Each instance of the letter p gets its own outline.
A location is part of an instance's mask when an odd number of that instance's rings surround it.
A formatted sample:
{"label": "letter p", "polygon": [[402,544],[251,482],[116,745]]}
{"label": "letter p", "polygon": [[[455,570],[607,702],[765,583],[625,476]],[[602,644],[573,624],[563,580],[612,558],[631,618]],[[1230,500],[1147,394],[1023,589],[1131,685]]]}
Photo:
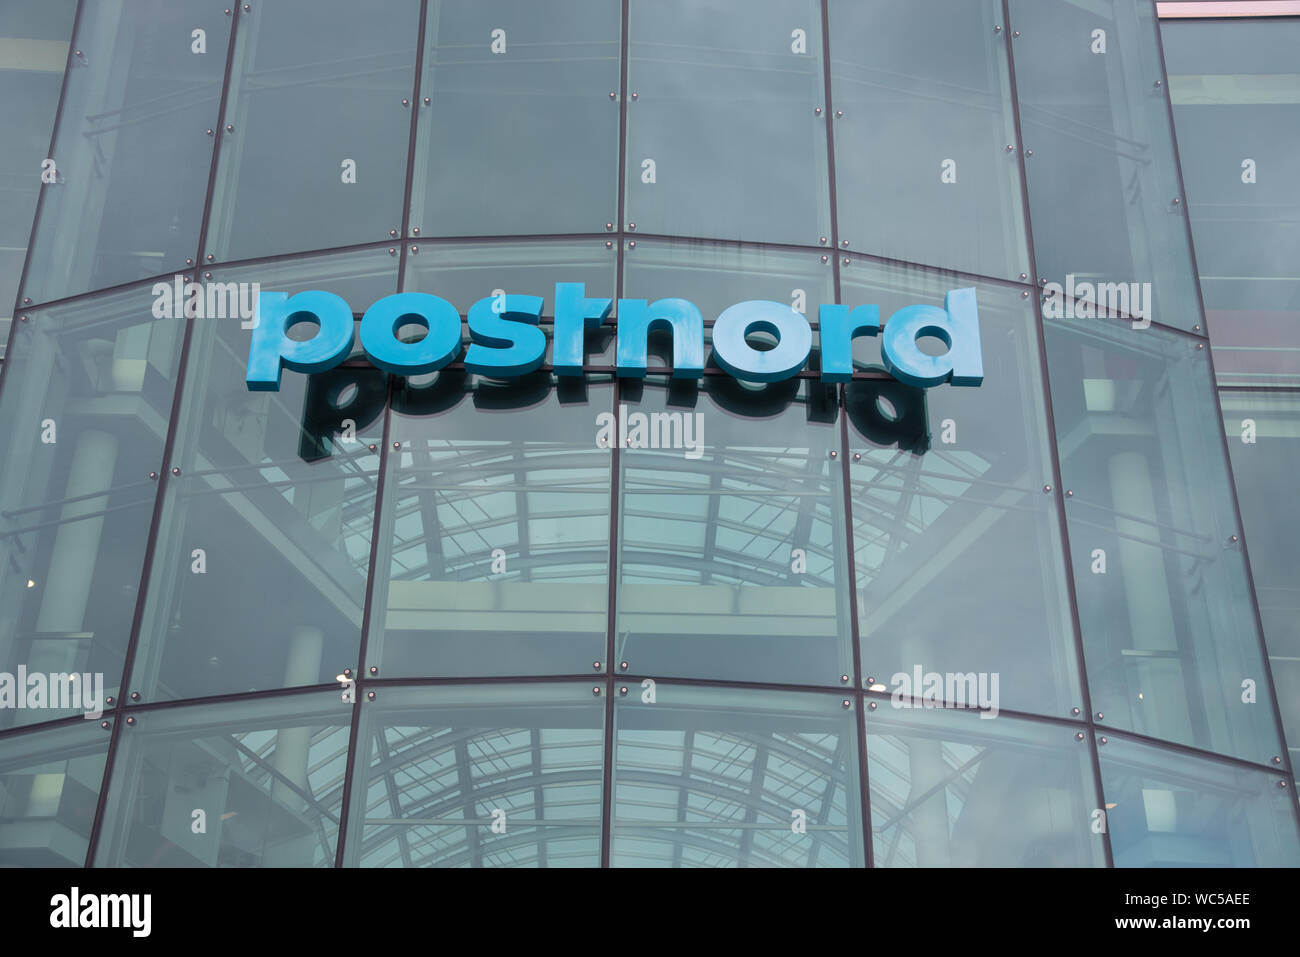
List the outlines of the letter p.
{"label": "letter p", "polygon": [[[353,317],[349,304],[337,295],[322,291],[308,291],[291,296],[282,292],[260,292],[258,300],[258,320],[252,331],[246,378],[249,391],[279,391],[282,368],[308,373],[325,371],[339,364],[350,352],[353,341]],[[305,320],[314,322],[320,327],[314,337],[303,341],[289,339],[287,330]]]}

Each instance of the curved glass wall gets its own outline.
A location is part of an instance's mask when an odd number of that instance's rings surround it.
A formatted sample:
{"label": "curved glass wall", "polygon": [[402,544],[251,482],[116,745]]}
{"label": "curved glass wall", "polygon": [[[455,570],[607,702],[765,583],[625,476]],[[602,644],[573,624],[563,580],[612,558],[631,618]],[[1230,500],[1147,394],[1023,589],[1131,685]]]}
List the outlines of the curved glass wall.
{"label": "curved glass wall", "polygon": [[[1289,748],[1298,709],[1272,682],[1284,673],[1292,560],[1284,535],[1253,534],[1253,583],[1234,494],[1276,494],[1296,416],[1285,391],[1221,409],[1229,424],[1251,417],[1269,446],[1225,446],[1193,264],[1153,4],[1060,0],[899,3],[402,0],[379,8],[298,0],[220,9],[82,0],[55,30],[50,5],[17,4],[0,15],[0,83],[30,81],[2,38],[73,39],[43,88],[59,178],[22,193],[32,231],[12,238],[12,325],[0,396],[0,865],[393,867],[530,866],[1268,866],[1300,864]],[[540,296],[535,363],[518,377],[482,375],[459,354],[438,371],[399,376],[372,365],[358,340],[329,371],[284,371],[278,391],[249,391],[245,373],[261,292],[338,294],[358,320],[380,298],[404,291],[442,296],[462,319],[462,346],[485,344],[467,316],[500,296]],[[977,302],[983,383],[920,389],[891,375],[876,336],[857,335],[846,381],[821,379],[825,306],[878,305],[881,321],[966,288]],[[727,373],[711,350],[719,314],[746,299],[786,304],[810,329],[808,362],[786,380],[745,384]],[[612,304],[574,351],[555,299],[561,281]],[[641,303],[677,297],[697,306],[700,322],[634,324]],[[644,375],[617,366],[619,323],[647,339]],[[700,375],[676,376],[675,355],[698,341]],[[781,346],[770,328],[744,337],[758,353]],[[400,320],[396,338],[417,343],[428,327]],[[319,329],[295,320],[285,334],[306,341]]]}

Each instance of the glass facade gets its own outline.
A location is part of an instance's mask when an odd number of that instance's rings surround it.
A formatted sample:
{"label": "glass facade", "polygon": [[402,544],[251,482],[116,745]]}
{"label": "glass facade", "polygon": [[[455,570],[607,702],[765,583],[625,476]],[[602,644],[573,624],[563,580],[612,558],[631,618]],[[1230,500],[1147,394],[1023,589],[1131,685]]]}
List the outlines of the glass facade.
{"label": "glass facade", "polygon": [[[199,867],[1099,867],[1300,865],[1292,755],[1300,743],[1297,521],[1286,490],[1300,462],[1295,269],[1295,22],[1161,21],[1151,0],[762,0],[579,0],[402,0],[384,5],[278,0],[221,8],[156,0],[26,0],[0,10],[0,83],[14,136],[0,150],[7,200],[0,277],[8,335],[0,382],[0,866]],[[340,295],[358,321],[375,301],[400,292],[442,296],[462,317],[462,347],[492,344],[473,320],[513,296],[541,296],[533,337],[543,360],[509,378],[485,374],[463,353],[437,370],[401,375],[372,364],[359,340],[333,369],[284,373],[278,391],[250,391],[245,373],[268,293]],[[828,307],[876,304],[886,327],[907,306],[941,307],[956,289],[974,290],[984,381],[924,389],[896,374],[881,336],[853,338],[851,375],[822,378]],[[807,318],[812,346],[805,368],[777,382],[739,381],[711,349],[725,309],[748,299],[778,303]],[[614,302],[574,354],[556,283]],[[698,307],[702,373],[681,376],[695,333],[690,321],[647,321],[639,306],[669,298]],[[758,355],[783,346],[779,332],[756,326],[743,337]],[[633,335],[646,336],[643,376],[618,357]],[[410,345],[434,331],[405,313],[392,331]],[[292,314],[290,340],[326,334]],[[923,333],[917,349],[939,356],[942,338]]]}

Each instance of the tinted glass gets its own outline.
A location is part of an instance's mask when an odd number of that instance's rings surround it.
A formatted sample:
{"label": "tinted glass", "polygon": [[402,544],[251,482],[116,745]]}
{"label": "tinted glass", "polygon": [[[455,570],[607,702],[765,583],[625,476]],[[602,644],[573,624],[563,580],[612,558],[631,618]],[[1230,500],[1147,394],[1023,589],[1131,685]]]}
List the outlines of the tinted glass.
{"label": "tinted glass", "polygon": [[1074,727],[1033,723],[1006,717],[988,721],[969,715],[922,708],[904,697],[880,698],[865,715],[875,867],[1084,867],[1105,865],[1102,836],[1096,827],[1096,786],[1087,742],[1078,740]]}
{"label": "tinted glass", "polygon": [[[1124,0],[1085,3],[1074,0],[1010,0],[1011,25],[1020,36],[1012,41],[1038,276],[1065,288],[1058,296],[1087,309],[1101,305],[1128,315],[1146,313],[1144,319],[1186,330],[1202,324],[1186,220],[1186,200],[1180,194],[1169,109],[1158,42],[1155,2]],[[1144,308],[1138,311],[1130,294],[1126,309],[1118,291],[1097,285],[1136,283]]]}
{"label": "tinted glass", "polygon": [[600,855],[604,699],[593,694],[589,685],[544,685],[413,688],[385,688],[363,706],[362,745],[356,765],[345,865],[370,867],[597,867]]}
{"label": "tinted glass", "polygon": [[[249,392],[245,377],[252,323],[229,311],[227,316],[196,319],[172,463],[168,463],[167,488],[131,689],[153,700],[317,684],[358,663],[387,383],[383,373],[367,364],[309,376],[286,370],[278,392]],[[232,288],[242,307],[253,300],[252,282],[267,291],[294,292],[323,288],[341,295],[358,309],[396,288],[396,261],[382,250],[215,271],[207,289]]]}
{"label": "tinted glass", "polygon": [[[1032,302],[1013,287],[984,282],[975,286],[985,378],[977,388],[944,385],[924,391],[893,380],[857,380],[847,386],[853,524],[863,676],[889,689],[919,673],[972,675],[989,690],[983,697],[1004,708],[1063,716],[1082,703],[1059,520],[1059,498],[1045,491],[1052,483],[1050,440],[1045,411],[1040,349]],[[877,303],[886,325],[896,309],[916,303],[942,306],[947,290],[970,286],[970,280],[855,261],[841,273],[847,304]],[[856,363],[865,368],[881,368],[879,337],[855,339]]]}
{"label": "tinted glass", "polygon": [[0,127],[8,132],[0,144],[0,281],[0,357],[7,337],[11,308],[15,301],[42,180],[42,162],[49,158],[50,139],[69,50],[69,44],[77,3],[73,0],[20,0],[0,10],[0,40],[6,55],[0,70]]}
{"label": "tinted glass", "polygon": [[1111,845],[1116,867],[1294,867],[1300,864],[1300,842],[1289,781],[1281,774],[1174,752],[1113,736],[1099,750]]}
{"label": "tinted glass", "polygon": [[830,233],[820,10],[813,0],[749,2],[742,17],[724,0],[632,0],[629,9],[626,169],[626,225],[643,232],[815,245]]}
{"label": "tinted glass", "polygon": [[225,114],[217,131],[219,146],[218,172],[212,206],[208,253],[220,259],[238,259],[390,239],[390,230],[401,230],[412,105],[419,12],[418,0],[398,0],[385,6],[382,15],[344,0],[283,0],[254,6],[240,16]]}
{"label": "tinted glass", "polygon": [[54,146],[55,182],[45,184],[24,297],[41,302],[161,274],[183,267],[196,254],[214,140],[206,131],[216,125],[231,22],[219,6],[196,0],[141,0],[132,3],[84,3],[70,67]]}
{"label": "tinted glass", "polygon": [[1300,42],[1300,19],[1165,21],[1161,29],[1200,280],[1214,353],[1219,382],[1300,385],[1300,178],[1296,162],[1300,152],[1300,85],[1295,52]]}
{"label": "tinted glass", "polygon": [[835,695],[687,687],[633,680],[615,699],[614,805],[611,840],[611,865],[629,867],[838,867],[863,865],[863,850],[854,713]]}
{"label": "tinted glass", "polygon": [[[38,674],[99,674],[108,694],[117,693],[137,599],[146,541],[149,534],[183,331],[182,320],[160,309],[154,318],[155,289],[146,283],[109,295],[27,313],[28,321],[18,321],[0,398],[0,434],[6,435],[6,454],[0,461],[0,577],[0,670],[12,673],[21,665]],[[47,706],[46,710],[0,710],[0,725],[60,717],[73,711]]]}
{"label": "tinted glass", "polygon": [[334,863],[352,710],[332,691],[311,694],[137,713],[135,724],[122,729],[114,762],[110,792],[94,862],[97,867],[331,867]]}
{"label": "tinted glass", "polygon": [[1004,32],[990,28],[1003,20],[998,0],[930,0],[924,3],[899,3],[892,0],[831,0],[829,11],[838,229],[852,250],[1012,279],[1029,270],[1018,158],[1006,145],[1016,143]]}
{"label": "tinted glass", "polygon": [[620,86],[620,6],[599,0],[572,0],[562,5],[521,4],[510,0],[435,0],[429,3],[410,223],[425,236],[447,236],[598,232],[617,217],[617,174],[620,104],[610,94]]}
{"label": "tinted glass", "polygon": [[1053,406],[1067,501],[1071,548],[1092,702],[1105,724],[1264,763],[1277,754],[1280,745],[1228,482],[1227,464],[1208,361],[1200,339],[1155,328],[1134,330],[1129,323],[1098,319],[1046,323]]}
{"label": "tinted glass", "polygon": [[851,660],[843,486],[839,460],[840,444],[835,389],[815,380],[793,379],[750,390],[728,376],[706,376],[701,385],[654,376],[621,388],[617,439],[623,447],[619,459],[619,574],[616,656],[633,674],[840,685]]}
{"label": "tinted glass", "polygon": [[1295,578],[1296,544],[1300,539],[1300,511],[1293,507],[1295,476],[1300,474],[1300,397],[1292,393],[1225,390],[1219,394],[1254,584],[1287,741],[1292,749],[1300,748],[1300,589]]}
{"label": "tinted glass", "polygon": [[608,596],[610,451],[596,443],[600,416],[611,414],[613,385],[607,377],[558,380],[543,371],[506,384],[446,369],[435,376],[410,380],[394,395],[385,507],[378,533],[383,546],[378,562],[388,575],[377,581],[367,664],[379,664],[383,676],[433,676],[581,674],[605,658]]}
{"label": "tinted glass", "polygon": [[83,867],[102,780],[109,734],[97,721],[85,721],[33,733],[0,737],[0,867]]}

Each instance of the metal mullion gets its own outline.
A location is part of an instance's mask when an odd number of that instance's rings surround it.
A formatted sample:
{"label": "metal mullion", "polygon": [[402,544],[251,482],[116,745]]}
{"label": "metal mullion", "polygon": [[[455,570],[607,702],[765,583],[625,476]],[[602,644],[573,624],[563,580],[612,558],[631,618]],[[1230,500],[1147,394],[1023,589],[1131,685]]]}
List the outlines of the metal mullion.
{"label": "metal mullion", "polygon": [[[1036,342],[1040,366],[1041,392],[1045,410],[1047,436],[1052,474],[1053,496],[1058,523],[1075,650],[1076,667],[1094,782],[1095,807],[1105,812],[1105,799],[1091,697],[1070,543],[1068,521],[1065,511],[1057,433],[1054,416],[1041,296],[1033,294]],[[1038,277],[1025,158],[1025,151],[1014,59],[1010,11],[1010,0],[1001,0],[1003,26],[1002,33],[1007,61],[1010,104],[1014,120],[1015,138],[1027,251],[1031,277]],[[1105,867],[1115,867],[1109,829],[1103,829],[1101,836]]]}
{"label": "metal mullion", "polygon": [[[849,446],[846,386],[838,385],[836,391],[840,429],[840,459],[843,506],[841,533],[844,537],[851,645],[851,659],[852,701],[856,713],[855,724],[859,786],[858,800],[865,867],[874,867],[870,821],[871,813],[865,725],[865,701],[863,690],[852,511],[852,497],[847,450]],[[829,0],[820,0],[820,6],[827,151],[830,228],[830,249],[834,302],[840,304],[843,300],[840,259],[836,156],[834,146]],[[886,261],[876,256],[871,261]]]}
{"label": "metal mullion", "polygon": [[[153,576],[153,567],[167,495],[169,470],[166,464],[173,459],[185,393],[184,389],[195,325],[194,317],[183,316],[184,332],[177,362],[166,436],[158,467],[158,484],[145,548],[141,563],[141,577],[124,657],[119,694],[125,693],[134,668],[145,607],[149,598],[149,584]],[[105,763],[103,782],[98,796],[87,847],[86,867],[92,866],[102,830],[110,783],[119,745],[122,721],[113,720]],[[220,153],[220,137],[213,144],[203,210],[193,268],[196,274],[202,261],[202,251],[206,242]],[[240,13],[238,5],[232,5],[232,18],[221,90],[216,113],[218,125],[225,112],[230,85]]]}
{"label": "metal mullion", "polygon": [[[369,560],[356,670],[354,674],[352,723],[347,754],[340,812],[341,821],[335,859],[335,868],[343,868],[350,825],[350,810],[357,755],[362,746],[359,731],[366,676],[376,583],[378,577],[377,562],[381,540],[391,541],[391,535],[383,534],[392,423],[392,406],[396,376],[386,376],[386,393],[371,533]],[[407,277],[407,238],[410,222],[410,208],[420,104],[419,97],[426,30],[428,0],[420,0],[417,49],[414,67],[413,90],[410,104],[411,114],[401,223],[396,241],[400,251],[396,286],[398,292],[405,290]],[[400,488],[392,489],[395,503],[400,497]],[[389,576],[386,568],[384,578]]]}
{"label": "metal mullion", "polygon": [[[352,720],[344,776],[340,813],[341,822],[335,860],[335,868],[342,868],[350,822],[349,816],[356,761],[361,746],[359,728],[363,704],[361,696],[364,688],[372,620],[374,595],[378,574],[376,569],[381,540],[391,539],[381,531],[385,526],[385,509],[392,417],[392,402],[395,376],[389,375],[388,380],[376,483],[375,502],[372,521],[369,560],[353,689]],[[395,502],[401,490],[393,489]],[[399,286],[402,278],[399,273]]]}
{"label": "metal mullion", "polygon": [[[621,450],[616,440],[610,443],[610,512],[609,519],[606,658],[604,683],[605,705],[602,769],[600,868],[611,867],[612,819],[614,756],[614,661],[616,650],[617,603],[618,599],[621,463]],[[615,302],[623,297],[624,283],[626,195],[627,112],[630,0],[621,0],[619,105],[618,196],[615,229],[616,257]],[[612,412],[618,418],[622,396],[622,381],[615,373],[613,377]]]}

